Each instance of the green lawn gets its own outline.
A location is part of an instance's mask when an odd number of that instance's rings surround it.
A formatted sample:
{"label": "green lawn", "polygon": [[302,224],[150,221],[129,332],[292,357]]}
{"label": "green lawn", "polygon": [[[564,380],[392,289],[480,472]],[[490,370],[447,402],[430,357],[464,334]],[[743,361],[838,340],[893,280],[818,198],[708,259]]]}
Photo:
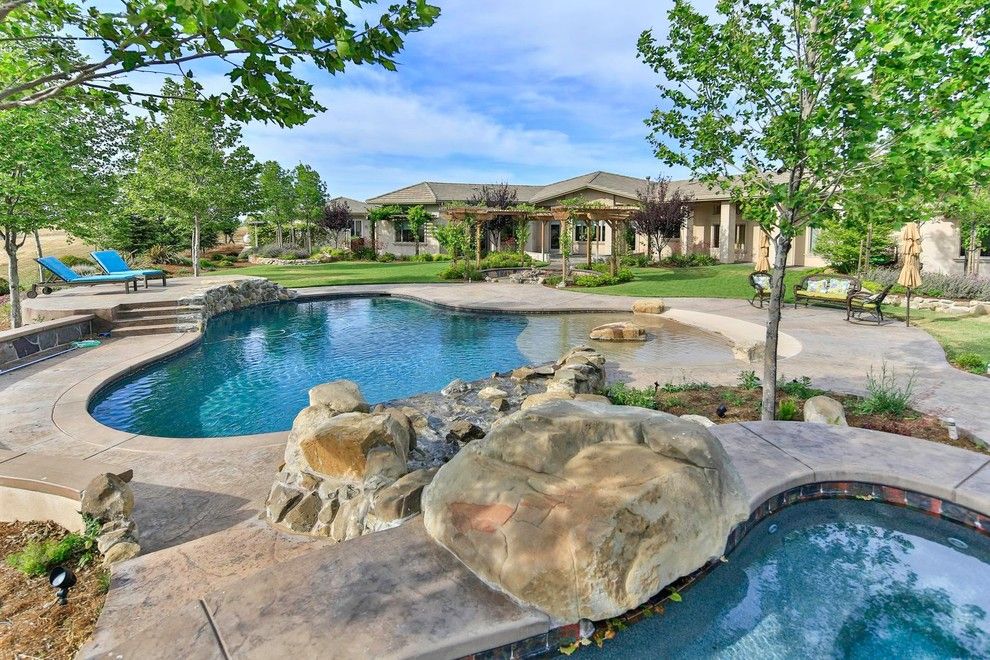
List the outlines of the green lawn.
{"label": "green lawn", "polygon": [[387,263],[365,262],[336,262],[338,263],[290,266],[274,265],[259,265],[220,271],[219,274],[250,275],[264,277],[290,288],[335,285],[395,283],[418,283],[439,281],[438,274],[449,266],[449,262],[399,262]]}
{"label": "green lawn", "polygon": [[[754,293],[747,276],[753,271],[752,264],[734,264],[706,267],[678,268],[633,268],[636,279],[619,285],[590,288],[573,288],[584,292],[611,295],[674,297],[698,297],[750,299]],[[785,300],[790,300],[793,287],[801,278],[803,269],[796,268],[787,270]]]}
{"label": "green lawn", "polygon": [[[950,361],[954,361],[959,355],[976,354],[986,363],[990,361],[990,317],[985,316],[979,317],[939,314],[930,310],[919,310],[911,309],[911,325],[927,330],[944,348]],[[903,319],[905,315],[905,308],[898,306],[885,306],[884,313],[893,317]]]}

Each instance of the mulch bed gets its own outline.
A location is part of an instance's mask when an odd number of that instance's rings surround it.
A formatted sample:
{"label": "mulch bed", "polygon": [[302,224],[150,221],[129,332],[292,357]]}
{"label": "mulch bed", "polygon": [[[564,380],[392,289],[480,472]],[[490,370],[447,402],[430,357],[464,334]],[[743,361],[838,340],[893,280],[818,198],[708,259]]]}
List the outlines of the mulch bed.
{"label": "mulch bed", "polygon": [[[748,389],[737,386],[712,386],[673,392],[659,390],[656,397],[658,409],[675,415],[690,414],[702,415],[719,424],[758,420],[762,394],[762,389]],[[845,410],[847,422],[850,426],[898,434],[933,441],[990,455],[989,449],[962,435],[958,440],[951,440],[946,429],[937,417],[909,409],[901,419],[880,415],[863,415],[856,412],[856,406],[862,399],[856,396],[826,392],[825,394],[841,402]],[[804,398],[778,392],[778,401],[789,398],[796,402],[799,410],[803,410]],[[728,407],[725,416],[720,419],[715,412],[720,404],[724,404]]]}
{"label": "mulch bed", "polygon": [[[106,597],[107,571],[96,561],[80,569],[74,560],[65,564],[77,576],[77,585],[69,591],[68,605],[62,606],[57,603],[56,592],[49,584],[47,575],[30,577],[4,563],[0,561],[0,658],[29,659],[37,658],[70,659],[91,635]],[[68,532],[54,523],[48,522],[0,523],[0,559],[21,550],[30,542],[64,537]]]}

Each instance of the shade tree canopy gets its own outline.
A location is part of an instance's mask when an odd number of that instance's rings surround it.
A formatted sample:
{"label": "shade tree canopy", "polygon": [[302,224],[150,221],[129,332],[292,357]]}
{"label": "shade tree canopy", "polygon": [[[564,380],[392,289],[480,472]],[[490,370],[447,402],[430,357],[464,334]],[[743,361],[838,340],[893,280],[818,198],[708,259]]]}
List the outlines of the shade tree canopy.
{"label": "shade tree canopy", "polygon": [[630,220],[634,228],[648,238],[647,257],[652,259],[652,248],[656,249],[658,260],[671,240],[677,237],[692,213],[691,201],[692,197],[683,193],[680,189],[670,190],[670,179],[662,177],[656,180],[648,179],[646,188],[638,192],[639,208],[631,215]]}

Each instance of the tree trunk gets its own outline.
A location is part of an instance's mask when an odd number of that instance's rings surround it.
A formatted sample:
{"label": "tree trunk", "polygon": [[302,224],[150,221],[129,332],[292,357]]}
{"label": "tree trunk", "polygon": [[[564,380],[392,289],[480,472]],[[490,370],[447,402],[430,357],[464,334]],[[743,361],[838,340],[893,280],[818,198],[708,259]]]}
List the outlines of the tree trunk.
{"label": "tree trunk", "polygon": [[414,231],[414,252],[415,256],[419,256],[419,244],[418,231]]}
{"label": "tree trunk", "polygon": [[191,251],[191,257],[194,277],[198,277],[200,273],[199,253],[200,249],[200,220],[198,216],[194,216],[194,220],[192,236]]}
{"label": "tree trunk", "polygon": [[977,277],[979,270],[980,247],[977,224],[974,222],[970,232],[970,236],[968,246],[966,253],[965,273],[970,276]]}
{"label": "tree trunk", "polygon": [[308,221],[307,222],[305,236],[306,245],[306,249],[308,254],[312,254],[312,235],[311,228]]}
{"label": "tree trunk", "polygon": [[646,254],[647,258],[647,262],[652,262],[653,243],[652,238],[652,234],[648,232],[646,235],[647,239]]}
{"label": "tree trunk", "polygon": [[783,300],[787,256],[791,247],[791,238],[780,234],[774,238],[775,252],[774,266],[771,276],[771,294],[769,304],[767,327],[765,340],[761,420],[770,421],[775,420],[776,406],[777,372],[777,350]]}
{"label": "tree trunk", "polygon": [[275,237],[275,242],[280,249],[283,245],[283,231],[281,223],[276,224]]}
{"label": "tree trunk", "polygon": [[[37,255],[39,259],[44,257],[39,231],[36,229],[32,231],[35,241]],[[39,281],[44,280],[44,273],[43,269],[39,264],[38,268],[39,276]]]}
{"label": "tree trunk", "polygon": [[476,220],[475,229],[475,258],[476,264],[475,262],[476,269],[480,269],[481,265],[481,239],[482,235],[481,230],[481,222]]}
{"label": "tree trunk", "polygon": [[4,246],[8,261],[8,281],[10,292],[9,301],[11,328],[19,328],[23,323],[21,308],[21,297],[19,285],[19,277],[17,259],[18,248],[16,231],[9,228],[4,233]]}

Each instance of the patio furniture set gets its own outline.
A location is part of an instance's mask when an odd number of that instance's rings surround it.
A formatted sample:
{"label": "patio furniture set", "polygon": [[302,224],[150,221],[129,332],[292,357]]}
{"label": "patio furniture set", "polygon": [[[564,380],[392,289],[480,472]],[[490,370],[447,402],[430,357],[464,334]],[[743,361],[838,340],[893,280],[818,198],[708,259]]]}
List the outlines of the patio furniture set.
{"label": "patio furniture set", "polygon": [[42,281],[31,286],[27,293],[28,299],[37,297],[39,289],[46,295],[52,293],[54,289],[78,286],[92,286],[101,284],[118,283],[124,284],[125,292],[130,292],[132,284],[136,292],[138,281],[143,281],[147,289],[149,279],[160,279],[163,287],[166,286],[166,275],[164,271],[156,269],[132,269],[115,249],[90,252],[92,257],[105,273],[101,275],[79,275],[55,256],[40,257],[34,260],[44,269],[46,276]]}
{"label": "patio furniture set", "polygon": [[[794,302],[795,310],[801,302],[806,306],[813,304],[838,305],[844,307],[847,313],[847,321],[875,320],[878,325],[884,321],[882,304],[894,285],[887,286],[878,292],[871,292],[863,289],[860,281],[857,277],[835,274],[812,274],[804,277],[794,288]],[[749,274],[749,281],[754,291],[750,304],[763,308],[764,301],[770,300],[771,276],[768,271],[757,271]]]}

